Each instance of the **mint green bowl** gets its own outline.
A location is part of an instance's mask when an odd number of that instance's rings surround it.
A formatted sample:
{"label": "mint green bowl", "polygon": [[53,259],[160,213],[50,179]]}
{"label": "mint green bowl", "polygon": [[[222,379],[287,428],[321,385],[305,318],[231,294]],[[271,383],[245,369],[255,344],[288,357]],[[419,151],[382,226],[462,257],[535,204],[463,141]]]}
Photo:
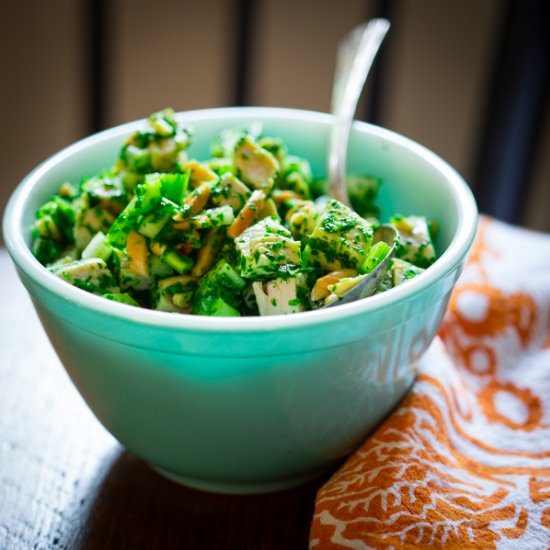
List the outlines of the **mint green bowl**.
{"label": "mint green bowl", "polygon": [[[53,346],[79,392],[102,424],[126,447],[165,476],[190,486],[218,492],[254,493],[292,486],[319,474],[353,451],[404,396],[415,376],[414,363],[432,342],[474,236],[477,217],[476,205],[467,184],[448,164],[420,145],[387,130],[363,123],[355,123],[350,143],[348,169],[350,173],[370,173],[383,179],[380,200],[383,218],[395,212],[423,214],[439,222],[440,231],[436,245],[441,256],[424,274],[395,289],[348,305],[287,316],[236,318],[202,317],[145,310],[103,299],[71,286],[48,272],[32,255],[29,248],[31,226],[38,206],[56,192],[63,181],[74,181],[111,166],[124,139],[141,124],[137,121],[110,129],[73,144],[41,164],[22,181],[9,202],[4,221],[4,235],[7,247]],[[331,116],[322,113],[274,108],[228,108],[179,113],[178,118],[194,125],[196,138],[189,155],[205,159],[210,142],[220,129],[262,121],[265,133],[282,137],[292,152],[310,159],[314,173],[323,175]]]}

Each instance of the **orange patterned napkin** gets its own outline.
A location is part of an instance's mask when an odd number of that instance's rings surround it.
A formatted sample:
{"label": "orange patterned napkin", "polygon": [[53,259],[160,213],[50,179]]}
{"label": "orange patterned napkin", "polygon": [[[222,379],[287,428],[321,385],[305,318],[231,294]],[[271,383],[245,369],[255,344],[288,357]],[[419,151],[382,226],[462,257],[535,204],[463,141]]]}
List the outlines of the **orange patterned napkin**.
{"label": "orange patterned napkin", "polygon": [[318,492],[310,539],[311,549],[387,548],[485,548],[542,549],[550,546],[550,237],[483,218],[466,269],[455,290],[436,341],[418,364],[418,377],[414,387],[385,422]]}

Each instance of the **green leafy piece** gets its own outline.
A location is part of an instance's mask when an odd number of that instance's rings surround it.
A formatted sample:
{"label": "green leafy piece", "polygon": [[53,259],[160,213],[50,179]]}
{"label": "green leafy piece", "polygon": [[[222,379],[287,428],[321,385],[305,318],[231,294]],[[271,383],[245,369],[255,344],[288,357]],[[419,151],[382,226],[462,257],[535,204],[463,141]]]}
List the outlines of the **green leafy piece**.
{"label": "green leafy piece", "polygon": [[193,313],[198,315],[215,316],[240,316],[239,310],[233,307],[226,302],[219,296],[205,296],[201,301],[197,302],[197,306],[193,308]]}
{"label": "green leafy piece", "polygon": [[287,189],[293,191],[303,199],[307,199],[311,198],[310,185],[312,181],[311,167],[308,161],[302,158],[295,156],[286,156],[281,166],[281,172],[277,187],[281,189]]}
{"label": "green leafy piece", "polygon": [[107,174],[90,178],[84,181],[81,185],[81,191],[88,194],[90,207],[99,204],[109,208],[116,213],[120,212],[127,204],[127,194],[122,181],[120,177],[116,175]]}
{"label": "green leafy piece", "polygon": [[36,235],[45,238],[49,238],[57,241],[63,244],[70,244],[74,242],[73,230],[75,221],[76,214],[71,202],[58,196],[56,196],[39,208],[36,214],[37,221],[35,223],[33,230]]}
{"label": "green leafy piece", "polygon": [[160,257],[154,254],[150,254],[148,258],[149,266],[149,271],[152,276],[160,278],[164,278],[169,277],[175,274],[174,269],[164,262],[162,261]]}
{"label": "green leafy piece", "polygon": [[188,256],[183,255],[179,253],[174,250],[168,250],[161,256],[161,260],[177,272],[177,273],[182,274],[189,272],[192,268],[194,264],[194,260]]}
{"label": "green leafy piece", "polygon": [[176,275],[159,280],[156,291],[154,293],[154,308],[161,311],[176,312],[189,312],[193,303],[193,299],[197,286],[196,281],[191,277],[187,275]]}
{"label": "green leafy piece", "polygon": [[136,132],[127,139],[121,150],[118,161],[114,168],[114,172],[118,174],[127,190],[133,191],[136,185],[142,183],[144,174],[154,172],[173,173],[185,159],[184,151],[190,145],[192,138],[192,131],[182,124],[178,124],[171,109],[165,109],[150,116],[143,129]]}
{"label": "green leafy piece", "polygon": [[242,302],[242,292],[246,286],[246,282],[239,275],[225,260],[220,260],[216,264],[200,281],[193,303],[193,313],[201,315],[240,315],[238,308]]}
{"label": "green leafy piece", "polygon": [[175,135],[177,126],[174,116],[174,111],[168,108],[155,113],[149,116],[148,121],[157,136],[164,137],[171,137]]}
{"label": "green leafy piece", "polygon": [[213,157],[220,158],[232,158],[236,147],[240,140],[245,137],[249,137],[254,141],[259,135],[262,127],[258,124],[252,124],[249,128],[231,129],[222,130],[219,135],[212,145],[211,150]]}
{"label": "green leafy piece", "polygon": [[375,201],[378,195],[381,184],[381,179],[367,175],[358,175],[356,176],[348,176],[346,179],[348,195],[353,208],[358,214],[365,218],[378,217],[380,212],[378,207],[376,206]]}
{"label": "green leafy piece", "polygon": [[147,291],[154,287],[155,280],[151,273],[145,274],[136,273],[132,266],[132,259],[129,255],[126,249],[113,248],[113,253],[110,259],[110,264],[116,276],[120,289],[125,290],[140,291]]}
{"label": "green leafy piece", "polygon": [[384,260],[391,249],[389,245],[386,242],[380,241],[370,247],[367,255],[361,264],[359,271],[361,273],[368,273],[372,271]]}
{"label": "green leafy piece", "polygon": [[306,243],[315,228],[317,222],[319,211],[317,206],[314,202],[307,200],[293,199],[287,202],[289,207],[286,216],[286,220],[294,238],[303,242],[301,243]]}
{"label": "green leafy piece", "polygon": [[107,293],[102,296],[107,299],[128,305],[139,307],[141,305],[128,293]]}
{"label": "green leafy piece", "polygon": [[268,151],[276,158],[280,165],[282,165],[287,154],[288,153],[287,148],[284,142],[281,138],[275,137],[271,137],[267,136],[259,139],[258,143],[260,146]]}
{"label": "green leafy piece", "polygon": [[153,173],[146,176],[143,184],[138,186],[136,190],[137,206],[142,212],[147,212],[159,205],[163,195],[162,174]]}
{"label": "green leafy piece", "polygon": [[149,150],[144,148],[140,148],[133,144],[129,144],[122,150],[121,159],[125,164],[128,171],[139,174],[143,174],[152,171],[151,154]]}
{"label": "green leafy piece", "polygon": [[[347,190],[353,209],[364,218],[379,217],[379,209],[375,202],[382,184],[381,179],[368,175],[348,175],[346,180]],[[316,178],[311,180],[310,187],[311,195],[315,198],[329,194],[328,181],[324,178]]]}
{"label": "green leafy piece", "polygon": [[121,249],[125,246],[128,233],[138,227],[138,226],[142,213],[139,202],[137,197],[134,197],[116,219],[108,230],[107,235],[107,243],[114,247]]}
{"label": "green leafy piece", "polygon": [[227,226],[231,225],[235,218],[233,211],[230,205],[225,205],[219,207],[205,210],[198,215],[191,218],[190,223],[192,228],[205,229],[210,229],[218,227]]}
{"label": "green leafy piece", "polygon": [[187,194],[189,185],[190,171],[186,170],[185,172],[174,174],[165,174],[162,179],[163,194],[168,199],[179,205]]}
{"label": "green leafy piece", "polygon": [[60,244],[50,238],[45,238],[35,234],[33,234],[32,252],[39,262],[45,265],[49,264],[57,258],[61,250]]}
{"label": "green leafy piece", "polygon": [[159,206],[154,210],[144,216],[138,228],[138,232],[149,239],[155,239],[158,235],[171,220],[172,216],[178,211],[176,204],[162,196]]}
{"label": "green leafy piece", "polygon": [[75,246],[79,252],[83,250],[92,239],[95,234],[99,231],[107,233],[115,220],[116,214],[107,208],[100,207],[100,205],[92,206],[89,193],[83,193],[73,201],[73,206],[75,213],[75,221],[73,229],[73,235]]}

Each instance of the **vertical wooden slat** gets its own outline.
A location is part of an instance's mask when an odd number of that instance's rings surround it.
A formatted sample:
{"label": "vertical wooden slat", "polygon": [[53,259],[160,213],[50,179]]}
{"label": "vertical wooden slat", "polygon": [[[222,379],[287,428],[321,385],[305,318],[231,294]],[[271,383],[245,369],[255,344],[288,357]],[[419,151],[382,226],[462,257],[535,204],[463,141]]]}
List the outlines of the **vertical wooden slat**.
{"label": "vertical wooden slat", "polygon": [[521,220],[522,225],[541,231],[550,232],[550,129],[550,99],[547,96],[544,115],[538,143],[535,152],[533,163],[531,180],[528,186],[529,191],[526,195]]}
{"label": "vertical wooden slat", "polygon": [[541,120],[541,112],[545,97],[550,87],[550,8],[546,0],[512,0],[507,3],[507,15],[491,77],[491,87],[486,108],[486,116],[480,137],[475,177],[478,202],[481,210],[508,222],[515,222],[519,220],[531,173]]}
{"label": "vertical wooden slat", "polygon": [[385,91],[388,84],[388,73],[391,68],[392,58],[392,50],[393,36],[398,28],[398,23],[396,24],[398,2],[395,0],[375,0],[371,16],[383,18],[387,19],[391,25],[389,32],[379,52],[368,77],[365,92],[366,98],[362,111],[364,116],[360,116],[362,110],[359,110],[357,118],[362,118],[367,121],[376,124],[381,124],[384,110],[384,106],[386,99]]}
{"label": "vertical wooden slat", "polygon": [[235,55],[233,60],[234,68],[233,84],[234,88],[233,105],[242,106],[249,104],[250,86],[253,76],[252,71],[254,46],[256,37],[257,19],[257,3],[253,0],[234,0],[234,26],[237,31],[232,39],[237,43],[234,45]]}
{"label": "vertical wooden slat", "polygon": [[86,54],[87,62],[87,76],[88,126],[89,132],[93,133],[105,128],[107,124],[106,114],[108,109],[107,103],[108,99],[108,68],[110,60],[110,43],[111,35],[108,28],[109,10],[107,0],[86,0],[86,14],[85,29],[87,38],[86,42],[87,50]]}
{"label": "vertical wooden slat", "polygon": [[113,124],[145,116],[154,111],[167,106],[180,110],[222,106],[232,102],[233,84],[233,51],[236,41],[233,13],[234,3],[229,1],[203,0],[199,2],[183,2],[176,0],[117,0],[109,3],[111,10],[111,25],[112,61],[110,69],[110,84],[111,88],[109,123]]}
{"label": "vertical wooden slat", "polygon": [[501,15],[499,0],[463,0],[459,2],[442,2],[438,0],[402,0],[398,3],[391,37],[392,59],[385,90],[386,99],[382,120],[385,125],[418,141],[436,152],[453,165],[469,180],[472,173],[472,158],[487,86],[487,77],[494,39]]}
{"label": "vertical wooden slat", "polygon": [[81,3],[70,0],[58,0],[47,2],[36,0],[8,0],[2,3],[0,22],[0,65],[2,69],[2,84],[0,88],[0,104],[2,108],[2,130],[0,134],[0,143],[2,174],[0,181],[0,217],[8,196],[20,179],[38,163],[57,150],[82,136],[85,132],[85,117],[84,92],[81,79],[82,33]]}
{"label": "vertical wooden slat", "polygon": [[346,0],[342,2],[336,2],[332,0],[312,0],[297,2],[290,0],[264,0],[258,7],[256,39],[251,100],[252,104],[301,108],[327,111],[330,106],[330,99],[337,43],[348,31],[368,17],[365,0]]}

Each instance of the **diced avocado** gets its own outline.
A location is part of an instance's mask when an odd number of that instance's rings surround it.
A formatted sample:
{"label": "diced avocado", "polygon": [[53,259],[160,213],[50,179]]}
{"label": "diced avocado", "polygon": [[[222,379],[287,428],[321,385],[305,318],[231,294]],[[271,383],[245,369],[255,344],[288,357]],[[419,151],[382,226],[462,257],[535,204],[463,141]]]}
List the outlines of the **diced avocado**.
{"label": "diced avocado", "polygon": [[373,227],[356,213],[346,206],[336,200],[329,200],[319,214],[313,232],[308,240],[304,253],[304,259],[307,265],[321,268],[327,271],[331,271],[343,268],[359,269],[367,255],[373,238]]}

